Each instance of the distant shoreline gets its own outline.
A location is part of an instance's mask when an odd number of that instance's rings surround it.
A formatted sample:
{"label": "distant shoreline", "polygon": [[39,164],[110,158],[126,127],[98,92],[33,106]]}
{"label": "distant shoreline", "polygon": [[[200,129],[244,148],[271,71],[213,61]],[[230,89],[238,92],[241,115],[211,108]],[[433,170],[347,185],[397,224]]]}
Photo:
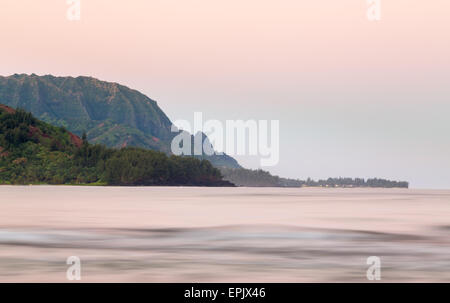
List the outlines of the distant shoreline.
{"label": "distant shoreline", "polygon": [[26,184],[8,184],[2,183],[0,186],[6,187],[7,186],[21,187],[36,186],[55,186],[62,187],[60,186],[75,187],[114,187],[119,188],[123,187],[134,188],[155,188],[159,187],[164,188],[183,188],[181,187],[191,188],[195,187],[200,188],[222,188],[226,187],[235,188],[270,188],[293,189],[413,189],[415,188],[395,187],[373,187],[363,186],[359,187],[343,186],[330,187],[322,186],[302,186],[298,187],[288,186],[218,186],[196,185],[121,185],[99,184],[50,184],[46,183]]}

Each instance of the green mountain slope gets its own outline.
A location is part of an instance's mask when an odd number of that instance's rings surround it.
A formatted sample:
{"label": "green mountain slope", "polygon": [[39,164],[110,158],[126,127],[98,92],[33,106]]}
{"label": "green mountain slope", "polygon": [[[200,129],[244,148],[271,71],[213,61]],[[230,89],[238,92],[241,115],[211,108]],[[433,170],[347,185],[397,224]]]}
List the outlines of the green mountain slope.
{"label": "green mountain slope", "polygon": [[31,114],[23,110],[15,110],[0,103],[0,184],[93,184],[126,185],[185,185],[208,186],[233,186],[229,182],[223,181],[219,170],[213,167],[209,161],[196,159],[191,157],[168,156],[162,152],[136,148],[111,149],[99,144],[91,145],[85,138],[81,139],[63,127],[56,127],[37,119]]}
{"label": "green mountain slope", "polygon": [[[170,142],[176,134],[171,132],[171,122],[155,101],[137,91],[116,83],[105,82],[89,77],[56,77],[49,75],[44,76],[17,74],[7,77],[0,77],[0,102],[14,108],[22,108],[30,112],[39,119],[57,126],[63,126],[75,134],[80,135],[85,131],[90,142],[104,144],[109,147],[118,148],[128,146],[140,147],[170,153]],[[226,155],[210,157],[205,155],[201,157],[210,161],[213,165],[238,168],[239,164],[232,158]]]}

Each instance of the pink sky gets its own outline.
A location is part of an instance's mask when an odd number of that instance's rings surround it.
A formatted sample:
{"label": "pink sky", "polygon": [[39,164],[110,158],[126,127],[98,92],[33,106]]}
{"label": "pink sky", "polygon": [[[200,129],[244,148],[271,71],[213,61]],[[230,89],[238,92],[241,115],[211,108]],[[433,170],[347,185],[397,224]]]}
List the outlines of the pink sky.
{"label": "pink sky", "polygon": [[[382,21],[370,23],[366,17],[366,0],[270,0],[189,0],[132,0],[128,1],[82,0],[81,22],[69,22],[66,18],[66,0],[2,0],[0,8],[0,74],[29,73],[78,76],[87,75],[124,84],[141,91],[157,101],[171,119],[192,119],[194,111],[203,111],[210,119],[279,119],[282,129],[281,162],[272,172],[293,177],[374,176],[406,179],[420,187],[450,187],[450,177],[443,170],[450,171],[448,131],[450,127],[446,120],[450,112],[450,2],[446,0],[382,0]],[[244,164],[255,165],[251,159],[240,159]],[[412,130],[403,134],[400,129]],[[297,161],[299,156],[307,160]]]}
{"label": "pink sky", "polygon": [[414,0],[398,0],[382,1],[382,22],[369,22],[366,18],[367,3],[363,0],[324,0],[306,1],[290,0],[272,1],[263,0],[229,1],[203,0],[178,1],[170,0],[121,2],[104,0],[82,0],[81,22],[66,21],[66,0],[2,0],[0,14],[2,46],[0,55],[9,59],[2,63],[5,73],[33,69],[61,74],[91,74],[111,78],[118,76],[132,83],[133,79],[119,76],[129,72],[136,76],[174,77],[176,81],[186,82],[186,78],[209,78],[226,80],[236,78],[257,77],[268,74],[281,75],[285,78],[309,75],[312,79],[321,78],[324,72],[333,74],[366,73],[385,76],[388,68],[390,77],[411,77],[410,68],[424,72],[449,68],[450,38],[450,2],[443,0],[426,1]]}

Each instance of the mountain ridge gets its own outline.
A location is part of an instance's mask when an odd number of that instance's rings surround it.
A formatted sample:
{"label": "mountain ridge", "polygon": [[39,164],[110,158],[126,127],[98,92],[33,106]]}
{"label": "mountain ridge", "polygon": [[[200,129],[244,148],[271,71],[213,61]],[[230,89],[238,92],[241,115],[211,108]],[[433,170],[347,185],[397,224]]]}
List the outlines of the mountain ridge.
{"label": "mountain ridge", "polygon": [[[38,118],[53,125],[66,127],[67,129],[80,136],[85,131],[90,142],[104,144],[109,147],[121,148],[127,146],[133,146],[171,153],[170,145],[171,141],[176,134],[171,131],[172,122],[159,106],[157,102],[136,90],[115,82],[103,81],[93,77],[84,76],[72,77],[59,77],[51,75],[39,76],[35,74],[16,74],[9,76],[0,76],[0,103],[16,108],[22,108],[30,112]],[[217,167],[225,166],[226,167],[237,168],[241,167],[236,160],[227,155],[219,156],[211,156],[203,155],[196,158],[207,159]]]}

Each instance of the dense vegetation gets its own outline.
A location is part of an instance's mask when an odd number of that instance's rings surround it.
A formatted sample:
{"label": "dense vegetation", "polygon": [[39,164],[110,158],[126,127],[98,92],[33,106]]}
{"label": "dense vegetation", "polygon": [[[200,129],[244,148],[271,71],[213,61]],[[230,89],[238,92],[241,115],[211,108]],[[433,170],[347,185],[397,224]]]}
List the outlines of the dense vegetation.
{"label": "dense vegetation", "polygon": [[220,168],[221,172],[225,180],[229,181],[238,186],[257,187],[302,187],[303,182],[298,180],[288,179],[272,175],[268,172],[260,169],[258,170],[245,169],[241,168],[236,169],[230,168]]}
{"label": "dense vegetation", "polygon": [[189,157],[168,156],[163,152],[133,148],[115,149],[96,144],[89,144],[85,135],[82,139],[67,131],[64,127],[55,127],[38,120],[31,114],[23,110],[14,110],[4,106],[0,106],[0,184],[84,184],[135,185],[188,185],[211,186],[232,186],[230,182],[223,181],[219,170],[213,167],[210,162]]}
{"label": "dense vegetation", "polygon": [[400,181],[394,181],[376,178],[372,179],[352,178],[329,178],[325,180],[321,180],[315,181],[309,178],[306,181],[289,179],[271,175],[269,172],[262,170],[239,169],[221,168],[222,175],[224,176],[224,179],[229,181],[238,186],[261,187],[368,187],[391,188],[408,188],[409,186],[408,182]]}
{"label": "dense vegetation", "polygon": [[[61,77],[18,74],[7,77],[0,77],[0,102],[14,108],[22,108],[32,113],[36,118],[56,126],[62,126],[80,137],[85,130],[89,142],[101,144],[111,147],[118,148],[133,146],[160,151],[170,154],[172,138],[177,134],[171,132],[172,123],[155,101],[137,91],[116,83],[106,82],[90,77]],[[236,160],[226,155],[214,156],[203,155],[199,158],[209,160],[214,166],[240,167]]]}
{"label": "dense vegetation", "polygon": [[403,181],[395,181],[383,179],[375,178],[368,179],[366,180],[362,178],[329,178],[325,180],[321,180],[315,181],[309,178],[305,181],[303,181],[303,186],[316,187],[365,187],[388,188],[408,188],[410,183]]}

